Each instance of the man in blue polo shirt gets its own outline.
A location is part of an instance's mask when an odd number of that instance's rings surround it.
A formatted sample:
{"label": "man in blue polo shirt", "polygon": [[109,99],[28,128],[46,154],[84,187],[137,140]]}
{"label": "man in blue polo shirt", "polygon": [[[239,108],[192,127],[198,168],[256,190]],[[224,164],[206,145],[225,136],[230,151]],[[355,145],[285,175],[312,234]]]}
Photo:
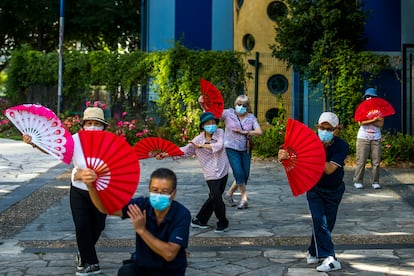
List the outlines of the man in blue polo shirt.
{"label": "man in blue polo shirt", "polygon": [[[136,251],[133,259],[131,263],[124,264],[118,271],[118,275],[145,275],[154,276],[169,275],[180,276],[185,275],[185,271],[187,266],[186,249],[188,245],[189,235],[189,228],[191,220],[191,215],[189,210],[181,204],[175,201],[177,180],[174,172],[165,168],[160,168],[151,173],[149,190],[151,196],[135,198],[121,210],[114,212],[114,214],[123,218],[129,217],[136,233]],[[96,175],[93,176],[94,172],[85,171],[84,179],[88,187],[89,193],[93,202],[101,212],[107,213],[92,183],[96,180]]]}
{"label": "man in blue polo shirt", "polygon": [[[323,174],[315,186],[307,192],[307,198],[308,204],[312,218],[313,227],[311,243],[308,249],[307,256],[307,264],[318,264],[323,258],[323,262],[315,268],[322,272],[327,272],[341,269],[341,265],[335,256],[334,246],[331,235],[333,229],[336,221],[338,208],[345,190],[345,185],[343,180],[344,172],[345,159],[349,151],[349,145],[343,140],[338,137],[339,131],[339,120],[336,114],[329,112],[323,112],[320,116],[318,122],[318,135],[324,146],[326,155],[326,160]],[[278,154],[278,159],[281,160],[288,158],[287,152],[282,149]]]}

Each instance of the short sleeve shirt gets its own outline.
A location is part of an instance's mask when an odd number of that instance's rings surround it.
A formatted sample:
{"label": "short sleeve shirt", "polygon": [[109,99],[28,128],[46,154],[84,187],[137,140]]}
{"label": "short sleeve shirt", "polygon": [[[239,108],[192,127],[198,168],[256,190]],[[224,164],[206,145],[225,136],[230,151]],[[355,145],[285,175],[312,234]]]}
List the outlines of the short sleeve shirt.
{"label": "short sleeve shirt", "polygon": [[314,188],[318,189],[319,188],[329,190],[334,190],[340,188],[343,184],[344,171],[345,159],[349,152],[349,146],[347,142],[338,137],[334,137],[333,143],[329,145],[326,149],[326,161],[333,163],[339,167],[330,175],[323,173],[321,178],[315,186]]}
{"label": "short sleeve shirt", "polygon": [[229,148],[240,151],[246,151],[246,136],[232,131],[234,129],[249,131],[254,130],[260,128],[260,126],[257,119],[254,115],[250,113],[239,121],[237,114],[233,108],[223,110],[222,118],[225,122],[225,126],[224,147]]}
{"label": "short sleeve shirt", "polygon": [[[157,225],[156,217],[153,208],[150,203],[148,197],[139,197],[131,200],[129,204],[136,204],[142,211],[145,210],[147,215],[146,228],[149,232],[157,238],[165,242],[172,242],[180,245],[181,247],[174,261],[168,262],[150,249],[137,233],[136,236],[136,259],[135,261],[138,266],[148,268],[157,271],[167,271],[173,274],[170,275],[181,275],[180,272],[184,273],[187,266],[187,261],[185,249],[188,247],[189,235],[189,230],[191,219],[190,211],[184,206],[177,201],[173,201],[166,217],[160,225]],[[128,217],[127,213],[128,205],[122,209],[123,219]]]}

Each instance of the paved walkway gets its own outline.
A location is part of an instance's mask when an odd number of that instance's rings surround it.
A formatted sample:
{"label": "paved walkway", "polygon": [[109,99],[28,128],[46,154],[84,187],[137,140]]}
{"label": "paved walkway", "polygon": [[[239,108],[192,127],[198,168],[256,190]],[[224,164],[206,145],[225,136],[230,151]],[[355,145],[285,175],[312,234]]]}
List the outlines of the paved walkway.
{"label": "paved walkway", "polygon": [[[347,190],[340,208],[334,234],[337,256],[343,266],[342,270],[329,273],[317,273],[313,266],[306,265],[304,257],[311,231],[310,219],[305,196],[292,197],[281,163],[267,161],[256,161],[252,163],[251,180],[248,186],[249,200],[249,210],[226,209],[230,224],[230,231],[222,234],[214,233],[216,220],[213,216],[209,223],[210,229],[205,230],[191,229],[191,238],[188,250],[189,264],[187,275],[336,275],[414,275],[414,186],[413,169],[385,169],[381,171],[382,190],[375,190],[367,185],[363,190],[357,190],[352,187],[352,168],[346,168]],[[18,141],[0,140],[0,275],[74,275],[76,244],[74,240],[74,228],[69,207],[68,190],[69,182],[67,173],[70,167],[57,161],[52,157],[45,155]],[[177,161],[148,159],[141,162],[141,181],[136,195],[147,195],[149,176],[156,167],[169,167],[178,174],[178,185],[177,200],[186,205],[195,215],[209,193],[197,160],[188,158]],[[128,257],[134,246],[134,235],[129,221],[109,216],[98,250],[103,275],[115,275],[122,260]]]}

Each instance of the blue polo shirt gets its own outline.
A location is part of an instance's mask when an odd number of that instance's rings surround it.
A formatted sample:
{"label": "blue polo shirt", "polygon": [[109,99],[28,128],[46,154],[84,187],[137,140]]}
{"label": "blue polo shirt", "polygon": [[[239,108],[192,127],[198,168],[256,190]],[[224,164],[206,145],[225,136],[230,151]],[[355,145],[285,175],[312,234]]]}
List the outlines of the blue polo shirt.
{"label": "blue polo shirt", "polygon": [[[157,223],[154,209],[151,205],[148,197],[139,197],[131,200],[129,204],[136,204],[142,211],[146,210],[147,217],[146,222],[146,227],[149,232],[160,240],[167,242],[172,242],[181,245],[181,248],[176,257],[173,261],[168,262],[150,249],[137,233],[136,236],[136,258],[135,263],[140,267],[144,267],[159,272],[165,272],[165,275],[184,275],[187,264],[186,251],[184,250],[188,247],[189,235],[189,230],[191,219],[191,214],[188,209],[177,201],[173,201],[169,211],[163,222],[159,226]],[[123,208],[123,219],[128,217],[127,213],[128,205]]]}
{"label": "blue polo shirt", "polygon": [[332,142],[329,146],[325,148],[326,154],[326,161],[331,162],[337,165],[338,167],[333,173],[329,175],[324,173],[321,178],[314,187],[315,189],[319,188],[325,190],[335,190],[341,187],[345,183],[343,182],[344,172],[345,159],[349,152],[349,146],[347,142],[338,137],[334,137]]}

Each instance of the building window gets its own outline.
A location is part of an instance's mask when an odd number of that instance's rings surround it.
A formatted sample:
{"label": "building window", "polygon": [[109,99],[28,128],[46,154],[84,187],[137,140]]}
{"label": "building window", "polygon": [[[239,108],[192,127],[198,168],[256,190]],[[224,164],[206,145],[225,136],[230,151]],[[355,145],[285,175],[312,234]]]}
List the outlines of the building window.
{"label": "building window", "polygon": [[279,1],[274,1],[270,3],[267,8],[267,13],[269,17],[272,21],[277,22],[279,17],[286,17],[288,13],[288,11],[287,7],[283,2]]}
{"label": "building window", "polygon": [[276,95],[285,93],[287,91],[288,87],[288,81],[286,77],[280,74],[275,74],[277,75],[273,75],[268,79],[267,84],[268,88],[271,93]]}
{"label": "building window", "polygon": [[240,9],[242,6],[244,2],[243,0],[236,0],[237,4],[237,9]]}
{"label": "building window", "polygon": [[272,124],[273,119],[279,116],[279,109],[277,108],[272,108],[268,110],[267,110],[265,114],[266,120],[269,124]]}
{"label": "building window", "polygon": [[248,51],[250,51],[254,48],[255,44],[255,38],[250,34],[246,34],[245,36],[244,34],[243,40],[243,44],[244,48]]}

